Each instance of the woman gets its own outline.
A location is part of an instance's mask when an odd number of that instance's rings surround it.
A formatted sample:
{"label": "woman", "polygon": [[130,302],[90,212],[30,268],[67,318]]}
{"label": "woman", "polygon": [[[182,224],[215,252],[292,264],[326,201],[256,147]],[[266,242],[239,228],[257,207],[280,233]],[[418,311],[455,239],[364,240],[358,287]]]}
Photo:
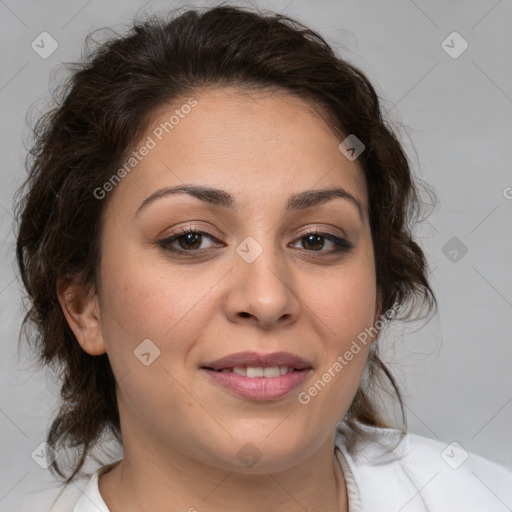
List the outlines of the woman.
{"label": "woman", "polygon": [[[393,318],[409,319],[435,310],[436,301],[428,281],[425,257],[410,232],[419,209],[419,196],[403,149],[381,116],[378,98],[364,74],[338,57],[318,34],[286,17],[225,6],[136,24],[130,34],[102,44],[71,77],[60,105],[40,121],[26,185],[19,202],[18,264],[33,307],[25,318],[38,328],[37,347],[44,362],[62,369],[62,406],[49,431],[47,456],[54,472],[72,484],[100,438],[110,433],[123,446],[122,458],[99,468],[89,479],[84,492],[69,484],[52,510],[67,511],[290,511],[506,510],[512,503],[512,476],[502,467],[472,454],[466,461],[461,448],[440,443],[406,433],[405,425],[394,427],[379,406],[378,391],[390,385],[401,407],[399,390],[378,354],[379,331]],[[65,464],[64,449],[76,458]],[[493,493],[481,483],[491,482]]]}

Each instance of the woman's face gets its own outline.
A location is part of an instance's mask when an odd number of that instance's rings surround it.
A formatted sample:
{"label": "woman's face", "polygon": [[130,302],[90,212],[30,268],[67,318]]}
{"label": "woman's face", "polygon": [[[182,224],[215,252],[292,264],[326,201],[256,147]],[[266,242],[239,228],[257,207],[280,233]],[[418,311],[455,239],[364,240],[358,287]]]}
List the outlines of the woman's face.
{"label": "woman's face", "polygon": [[[253,471],[289,467],[326,442],[347,410],[358,387],[370,347],[357,339],[376,319],[376,282],[365,179],[357,161],[349,161],[338,148],[340,141],[310,104],[286,93],[245,93],[233,88],[200,91],[193,95],[197,105],[187,99],[160,110],[137,147],[145,145],[150,149],[138,151],[137,162],[109,194],[102,231],[101,282],[98,294],[101,334],[94,339],[95,353],[106,350],[115,375],[126,454],[137,443],[153,454],[179,454],[215,466],[242,471],[260,457]],[[155,192],[185,186],[219,190],[200,193],[163,193],[148,200]],[[173,238],[185,229],[201,233]],[[332,194],[311,192],[333,189],[345,191]],[[272,359],[273,353],[289,353],[284,359]],[[287,374],[278,366],[294,366]],[[233,355],[235,359],[214,362]]]}

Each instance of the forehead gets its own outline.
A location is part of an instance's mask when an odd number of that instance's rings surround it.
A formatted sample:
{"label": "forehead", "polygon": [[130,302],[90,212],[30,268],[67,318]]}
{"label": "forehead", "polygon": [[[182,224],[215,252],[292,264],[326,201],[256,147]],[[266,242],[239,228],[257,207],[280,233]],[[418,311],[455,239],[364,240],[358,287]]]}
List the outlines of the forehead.
{"label": "forehead", "polygon": [[193,91],[191,95],[159,108],[154,114],[145,134],[135,146],[135,152],[144,146],[151,147],[125,176],[115,190],[115,195],[125,203],[131,203],[149,195],[159,188],[190,183],[224,189],[240,199],[240,203],[261,206],[271,198],[283,201],[292,193],[310,189],[340,186],[356,197],[367,209],[367,195],[364,175],[357,161],[349,161],[338,149],[341,139],[325,121],[319,108],[313,103],[282,91],[246,91],[231,87]]}

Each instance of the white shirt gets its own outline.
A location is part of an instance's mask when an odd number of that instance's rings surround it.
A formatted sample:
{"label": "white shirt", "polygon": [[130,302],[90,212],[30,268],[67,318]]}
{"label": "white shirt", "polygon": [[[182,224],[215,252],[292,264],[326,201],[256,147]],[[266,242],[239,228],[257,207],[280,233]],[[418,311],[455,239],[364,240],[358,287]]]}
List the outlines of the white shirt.
{"label": "white shirt", "polygon": [[[335,439],[335,454],[343,471],[347,486],[350,512],[510,512],[512,508],[512,470],[481,457],[467,452],[458,444],[448,444],[409,433],[396,445],[400,431],[393,429],[379,429],[358,424],[373,438],[369,440],[360,439],[349,452],[343,434],[338,430]],[[98,486],[98,476],[110,466],[105,466],[94,473],[83,490],[76,486],[68,489],[48,512],[110,512],[100,494]],[[35,512],[34,503],[22,511]]]}

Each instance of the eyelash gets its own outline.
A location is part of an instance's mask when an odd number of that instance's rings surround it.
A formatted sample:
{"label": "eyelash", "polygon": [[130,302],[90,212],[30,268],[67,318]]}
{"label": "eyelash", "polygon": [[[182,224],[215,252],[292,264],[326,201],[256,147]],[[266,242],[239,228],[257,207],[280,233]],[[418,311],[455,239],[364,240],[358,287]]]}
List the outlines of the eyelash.
{"label": "eyelash", "polygon": [[[184,249],[175,249],[171,244],[180,238],[190,234],[195,234],[204,236],[212,241],[217,242],[219,241],[212,235],[206,232],[190,228],[186,228],[164,239],[158,241],[157,245],[161,247],[166,251],[187,257],[204,251],[206,249],[192,249],[188,250]],[[297,241],[309,237],[307,236],[316,235],[331,241],[336,247],[330,251],[324,251],[306,250],[309,252],[317,252],[329,255],[344,253],[346,253],[353,249],[353,245],[347,240],[328,233],[321,232],[316,230],[312,230],[305,233],[298,238]]]}

